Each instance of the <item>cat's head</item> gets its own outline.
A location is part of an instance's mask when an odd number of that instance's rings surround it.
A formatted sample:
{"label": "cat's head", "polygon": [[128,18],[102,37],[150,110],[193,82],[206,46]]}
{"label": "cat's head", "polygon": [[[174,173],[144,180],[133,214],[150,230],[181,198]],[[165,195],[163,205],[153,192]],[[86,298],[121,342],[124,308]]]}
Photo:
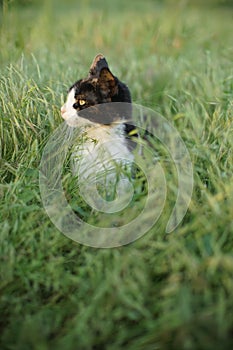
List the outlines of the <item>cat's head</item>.
{"label": "cat's head", "polygon": [[66,120],[70,118],[79,116],[79,112],[89,107],[105,103],[114,102],[126,102],[131,103],[131,98],[130,93],[128,87],[112,74],[109,68],[106,60],[103,55],[99,54],[94,59],[89,71],[89,74],[87,78],[78,80],[70,87],[66,101],[61,110],[62,117]]}

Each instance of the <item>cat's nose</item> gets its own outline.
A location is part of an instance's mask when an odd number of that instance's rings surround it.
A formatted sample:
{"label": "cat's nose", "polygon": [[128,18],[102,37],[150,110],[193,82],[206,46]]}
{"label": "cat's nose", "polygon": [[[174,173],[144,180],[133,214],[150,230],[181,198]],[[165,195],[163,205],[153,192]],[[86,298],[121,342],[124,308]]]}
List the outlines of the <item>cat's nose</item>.
{"label": "cat's nose", "polygon": [[61,108],[61,113],[63,117],[63,113],[64,114],[66,110],[64,104]]}

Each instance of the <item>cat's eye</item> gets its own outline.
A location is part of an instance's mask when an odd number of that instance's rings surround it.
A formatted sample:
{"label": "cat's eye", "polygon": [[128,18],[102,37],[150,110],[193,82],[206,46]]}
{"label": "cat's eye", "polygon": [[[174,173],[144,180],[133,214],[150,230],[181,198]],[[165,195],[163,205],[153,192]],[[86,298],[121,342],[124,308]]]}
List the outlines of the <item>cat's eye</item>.
{"label": "cat's eye", "polygon": [[86,104],[86,101],[83,99],[81,99],[78,101],[80,106],[82,106]]}
{"label": "cat's eye", "polygon": [[73,108],[76,109],[77,109],[81,106],[84,106],[86,104],[86,100],[84,99],[78,99],[76,103],[73,104]]}

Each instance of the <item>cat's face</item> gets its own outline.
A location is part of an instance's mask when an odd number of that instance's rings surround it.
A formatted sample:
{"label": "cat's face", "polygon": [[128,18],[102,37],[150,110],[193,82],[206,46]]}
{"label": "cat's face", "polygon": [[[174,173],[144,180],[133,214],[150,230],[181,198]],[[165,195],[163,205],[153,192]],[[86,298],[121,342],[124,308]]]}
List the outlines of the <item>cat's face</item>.
{"label": "cat's face", "polygon": [[129,91],[126,85],[119,81],[110,71],[106,59],[101,55],[97,55],[94,60],[91,66],[88,77],[84,79],[79,80],[70,87],[68,94],[65,104],[61,107],[61,113],[63,118],[68,121],[69,118],[77,117],[79,112],[89,107],[99,104],[113,102],[131,102],[131,99]]}

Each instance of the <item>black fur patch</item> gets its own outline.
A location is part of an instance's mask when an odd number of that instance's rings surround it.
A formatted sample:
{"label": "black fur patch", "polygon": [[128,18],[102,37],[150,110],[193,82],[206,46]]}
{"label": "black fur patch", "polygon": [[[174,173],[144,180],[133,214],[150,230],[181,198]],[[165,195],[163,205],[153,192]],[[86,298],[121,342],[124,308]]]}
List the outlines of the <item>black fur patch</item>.
{"label": "black fur patch", "polygon": [[[88,77],[77,81],[70,87],[69,91],[74,88],[75,90],[75,98],[77,103],[74,104],[76,111],[82,111],[87,108],[100,104],[104,104],[112,102],[126,102],[126,105],[116,105],[116,109],[115,112],[111,105],[109,109],[104,105],[104,113],[98,113],[98,109],[89,109],[88,112],[82,112],[82,117],[90,120],[94,122],[106,125],[110,125],[113,123],[122,121],[125,127],[125,132],[127,139],[127,143],[130,149],[134,149],[135,142],[131,140],[130,133],[135,129],[134,125],[129,122],[132,120],[131,95],[128,87],[115,76],[114,76],[110,70],[107,62],[103,55],[99,54],[94,59],[90,68]],[[81,105],[78,102],[80,100],[85,100],[85,104]],[[134,140],[138,135],[134,133]]]}

